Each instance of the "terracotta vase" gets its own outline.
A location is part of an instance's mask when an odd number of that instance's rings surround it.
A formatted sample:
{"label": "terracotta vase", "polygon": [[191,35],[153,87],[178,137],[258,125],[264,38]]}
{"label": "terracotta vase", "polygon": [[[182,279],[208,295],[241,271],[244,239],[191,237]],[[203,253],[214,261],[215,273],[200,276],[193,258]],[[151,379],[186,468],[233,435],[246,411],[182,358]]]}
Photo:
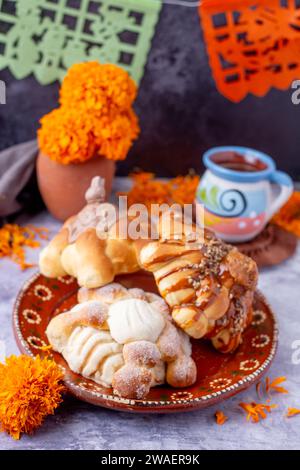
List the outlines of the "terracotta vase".
{"label": "terracotta vase", "polygon": [[106,179],[106,197],[108,198],[111,192],[112,183],[115,171],[115,161],[101,157],[96,157],[91,159],[84,163],[64,165],[57,163],[41,152],[40,152],[37,159],[37,177],[40,192],[47,208],[52,215],[60,221],[64,221],[71,216],[76,214],[84,207],[85,203],[84,195],[90,184],[91,180],[94,176],[100,176]]}

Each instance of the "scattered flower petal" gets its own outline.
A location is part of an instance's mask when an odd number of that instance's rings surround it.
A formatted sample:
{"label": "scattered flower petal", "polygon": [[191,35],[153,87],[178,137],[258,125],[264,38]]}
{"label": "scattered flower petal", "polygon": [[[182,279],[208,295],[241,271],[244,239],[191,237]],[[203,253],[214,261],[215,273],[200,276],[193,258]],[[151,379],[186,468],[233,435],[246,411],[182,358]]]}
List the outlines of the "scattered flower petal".
{"label": "scattered flower petal", "polygon": [[300,237],[300,192],[294,192],[288,201],[273,218],[272,221],[273,222],[286,230],[291,232],[295,234],[296,236]]}
{"label": "scattered flower petal", "polygon": [[179,176],[167,182],[155,179],[154,173],[141,172],[131,175],[131,177],[133,184],[129,192],[125,193],[119,193],[119,195],[128,196],[128,206],[138,203],[144,203],[149,209],[152,204],[161,204],[165,203],[169,204],[176,203],[182,206],[185,204],[193,203],[199,182],[199,176],[191,174],[184,176]]}
{"label": "scattered flower petal", "polygon": [[286,417],[292,417],[298,414],[300,414],[300,409],[289,407],[287,412]]}
{"label": "scattered flower petal", "polygon": [[262,419],[266,419],[267,415],[267,413],[271,413],[272,409],[277,408],[277,405],[271,405],[252,402],[250,403],[243,403],[243,402],[238,405],[247,413],[247,418],[246,416],[247,421],[252,420],[252,422],[256,423],[260,421]]}
{"label": "scattered flower petal", "polygon": [[256,385],[256,391],[257,395],[261,400],[262,395],[261,393],[262,383],[260,380]]}
{"label": "scattered flower petal", "polygon": [[215,414],[216,422],[219,425],[223,425],[228,419],[228,418],[223,412],[218,410]]}
{"label": "scattered flower petal", "polygon": [[39,247],[40,243],[36,239],[37,236],[43,239],[47,237],[48,229],[41,227],[34,227],[33,225],[22,227],[16,224],[5,224],[0,230],[0,258],[9,257],[13,261],[17,263],[21,268],[23,270],[34,266],[34,264],[27,263],[25,257],[25,247],[35,248]]}
{"label": "scattered flower petal", "polygon": [[288,390],[283,387],[282,387],[278,385],[286,381],[286,377],[283,376],[281,377],[276,378],[271,382],[268,376],[266,379],[266,390],[267,394],[271,392],[272,391],[274,391],[278,393],[288,393]]}

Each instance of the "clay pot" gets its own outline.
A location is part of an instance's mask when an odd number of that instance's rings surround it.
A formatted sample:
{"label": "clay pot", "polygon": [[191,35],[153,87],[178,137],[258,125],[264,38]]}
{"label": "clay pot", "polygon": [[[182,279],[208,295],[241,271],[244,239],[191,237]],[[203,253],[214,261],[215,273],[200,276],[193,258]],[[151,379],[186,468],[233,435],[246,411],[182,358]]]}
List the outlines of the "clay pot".
{"label": "clay pot", "polygon": [[84,163],[64,165],[57,163],[41,152],[40,152],[37,159],[37,176],[39,189],[45,204],[50,213],[60,221],[64,221],[71,216],[77,214],[86,204],[84,196],[90,184],[91,180],[94,176],[100,176],[105,178],[106,196],[108,198],[111,192],[112,183],[115,171],[115,162],[106,158],[97,156]]}

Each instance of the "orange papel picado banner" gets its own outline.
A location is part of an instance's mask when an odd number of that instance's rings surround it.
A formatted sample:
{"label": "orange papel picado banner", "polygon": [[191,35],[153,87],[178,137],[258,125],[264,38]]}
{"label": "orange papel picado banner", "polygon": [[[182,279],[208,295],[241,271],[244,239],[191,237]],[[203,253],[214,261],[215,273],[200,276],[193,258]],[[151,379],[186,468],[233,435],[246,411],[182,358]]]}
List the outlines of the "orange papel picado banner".
{"label": "orange papel picado banner", "polygon": [[294,79],[300,78],[300,0],[202,0],[199,6],[199,11],[211,68],[218,90],[227,98],[234,102],[239,102],[249,93],[262,98],[272,87],[282,90],[289,88]]}

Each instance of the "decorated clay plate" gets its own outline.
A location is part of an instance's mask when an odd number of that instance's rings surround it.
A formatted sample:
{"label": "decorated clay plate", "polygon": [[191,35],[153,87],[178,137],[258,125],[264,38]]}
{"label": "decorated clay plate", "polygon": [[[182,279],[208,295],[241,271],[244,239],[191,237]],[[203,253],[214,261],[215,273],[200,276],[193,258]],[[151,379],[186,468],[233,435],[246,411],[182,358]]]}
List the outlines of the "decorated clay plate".
{"label": "decorated clay plate", "polygon": [[[252,324],[245,332],[243,342],[234,354],[222,354],[213,349],[210,343],[205,341],[193,341],[193,357],[197,365],[198,372],[197,382],[191,387],[180,389],[174,389],[167,385],[152,388],[146,400],[131,400],[118,397],[113,394],[111,389],[106,388],[72,372],[60,354],[53,353],[54,360],[63,367],[65,374],[65,384],[70,393],[80,399],[96,405],[119,410],[139,412],[171,412],[189,410],[206,407],[221,401],[240,392],[259,380],[269,367],[275,355],[278,335],[276,322],[272,312],[262,294],[256,291],[254,305],[254,316]],[[49,279],[39,274],[35,274],[24,286],[18,296],[15,304],[13,316],[14,330],[18,346],[22,352],[30,355],[45,354],[42,348],[48,344],[45,331],[50,319],[54,316],[75,306],[78,286],[75,280],[69,276],[57,279]],[[153,278],[148,274],[141,272],[135,274],[120,276],[115,280],[127,287],[139,287],[148,291],[157,292]]]}

